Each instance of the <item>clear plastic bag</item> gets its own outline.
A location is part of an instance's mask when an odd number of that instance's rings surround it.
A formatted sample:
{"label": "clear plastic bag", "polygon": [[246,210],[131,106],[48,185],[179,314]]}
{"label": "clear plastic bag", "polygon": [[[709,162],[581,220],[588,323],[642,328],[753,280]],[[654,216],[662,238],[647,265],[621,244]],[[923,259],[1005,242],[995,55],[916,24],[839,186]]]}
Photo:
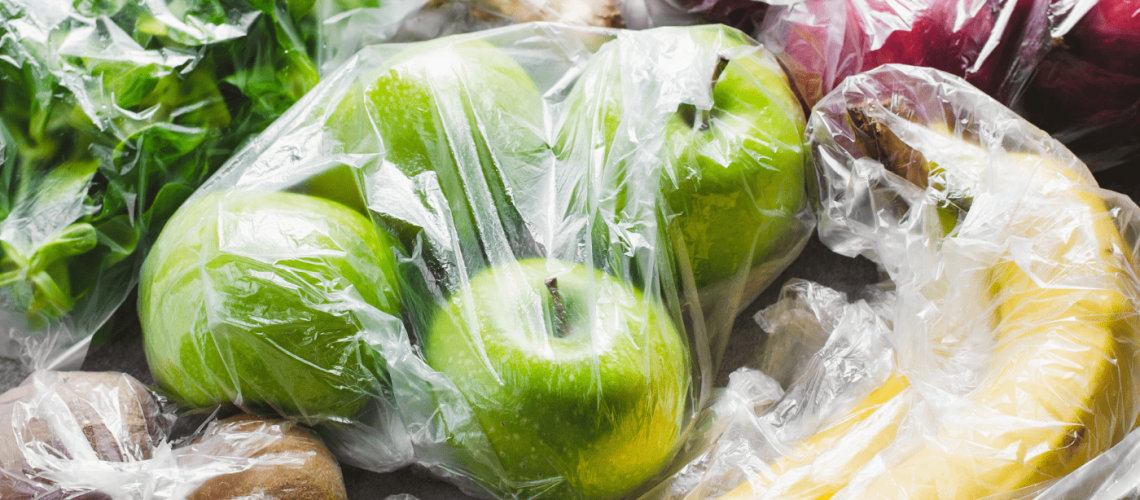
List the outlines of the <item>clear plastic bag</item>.
{"label": "clear plastic bag", "polygon": [[[821,240],[839,254],[868,256],[885,269],[894,287],[876,288],[871,303],[838,301],[828,293],[784,297],[770,311],[792,311],[793,322],[768,324],[774,337],[784,328],[805,331],[831,323],[829,345],[849,336],[843,325],[827,319],[858,312],[871,323],[853,326],[864,336],[854,344],[869,352],[891,352],[890,356],[852,364],[815,361],[834,358],[824,346],[773,409],[756,413],[748,430],[770,428],[773,420],[794,432],[758,441],[748,432],[725,433],[714,449],[732,450],[744,442],[760,450],[719,474],[707,474],[687,498],[1060,498],[1081,498],[1101,487],[1108,496],[1130,452],[1128,434],[1137,423],[1140,280],[1136,272],[1140,209],[1124,195],[1099,189],[1087,168],[1063,146],[960,78],[927,68],[890,65],[850,78],[816,106],[808,130],[816,172]],[[831,384],[813,382],[820,373],[879,374]],[[820,407],[796,416],[779,408]],[[829,372],[825,366],[850,367]]]}
{"label": "clear plastic bag", "polygon": [[319,48],[315,55],[324,74],[334,71],[364,46],[380,43],[406,43],[530,22],[552,22],[584,27],[644,29],[666,26],[683,26],[710,23],[722,23],[750,32],[759,26],[769,5],[789,3],[797,0],[776,0],[769,2],[754,0],[408,0],[382,1],[378,0],[316,0],[314,21],[319,24]]}
{"label": "clear plastic bag", "polygon": [[206,500],[255,499],[266,500],[347,499],[344,483],[336,460],[312,432],[292,422],[243,415],[209,422],[179,441],[170,441],[175,418],[168,405],[129,375],[114,373],[40,371],[0,397],[0,493],[5,499],[22,500],[27,499]]}
{"label": "clear plastic bag", "polygon": [[184,405],[199,406],[233,402],[248,410],[279,413],[314,425],[341,461],[381,472],[416,463],[472,492],[504,498],[612,498],[647,488],[682,446],[706,400],[736,314],[796,257],[814,226],[804,193],[803,115],[776,60],[740,32],[721,27],[610,31],[538,23],[414,44],[371,46],[354,56],[223,168],[172,219],[144,265],[139,306],[149,364],[159,384]]}
{"label": "clear plastic bag", "polygon": [[[337,462],[318,437],[309,430],[293,422],[282,420],[268,420],[248,415],[241,415],[210,422],[203,432],[188,445],[173,450],[177,469],[173,493],[162,492],[146,498],[181,498],[184,491],[186,500],[206,500],[251,499],[264,500],[347,499],[344,482]],[[159,477],[169,475],[160,469],[151,474]],[[127,481],[122,487],[129,488],[135,485]]]}
{"label": "clear plastic bag", "polygon": [[173,416],[163,412],[159,401],[140,383],[127,375],[110,373],[57,372],[36,372],[21,385],[0,396],[0,497],[16,500],[39,498],[74,498],[91,491],[59,480],[57,475],[76,462],[137,462],[152,459],[167,437],[173,424]]}
{"label": "clear plastic bag", "polygon": [[1017,101],[1041,58],[1050,47],[1049,0],[923,0],[915,2],[893,2],[877,0],[807,0],[771,8],[757,34],[757,39],[770,48],[787,68],[806,104],[811,107],[848,77],[890,63],[932,67],[960,76],[1000,101],[1009,104]]}
{"label": "clear plastic bag", "polygon": [[1059,480],[1034,498],[1036,500],[1085,499],[1090,500],[1133,500],[1140,496],[1140,432],[1133,431],[1118,444],[1067,476]]}
{"label": "clear plastic bag", "polygon": [[[785,456],[794,457],[812,453],[812,448],[797,449],[789,444],[800,441],[825,428],[825,439],[815,438],[824,445],[834,445],[829,440],[850,431],[850,442],[869,425],[864,423],[852,431],[852,424],[878,406],[862,404],[851,416],[843,412],[865,400],[878,388],[888,382],[895,368],[893,350],[887,342],[889,323],[865,300],[849,305],[844,294],[807,281],[793,280],[785,285],[778,302],[756,314],[756,318],[768,334],[767,349],[758,361],[764,372],[745,367],[733,372],[728,386],[716,402],[702,417],[714,421],[711,444],[667,482],[668,489],[660,488],[644,499],[716,498],[728,493],[753,476],[773,474],[768,468]],[[830,474],[847,465],[841,452],[854,449],[841,443],[831,452],[833,464],[824,473]]]}
{"label": "clear plastic bag", "polygon": [[260,131],[316,83],[317,74],[292,23],[308,9],[303,1],[283,3],[289,10],[275,10],[271,1],[263,12],[240,0],[231,2],[0,0],[0,185],[0,357],[19,358],[35,369],[79,367],[93,333],[111,316],[137,282],[137,272],[148,246],[172,212],[250,136]]}

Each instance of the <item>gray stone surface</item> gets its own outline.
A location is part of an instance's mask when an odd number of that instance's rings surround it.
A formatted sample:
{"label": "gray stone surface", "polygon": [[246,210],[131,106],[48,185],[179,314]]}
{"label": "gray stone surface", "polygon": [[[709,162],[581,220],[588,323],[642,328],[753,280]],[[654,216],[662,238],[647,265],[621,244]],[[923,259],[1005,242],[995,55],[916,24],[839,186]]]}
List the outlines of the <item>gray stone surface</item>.
{"label": "gray stone surface", "polygon": [[29,369],[16,359],[0,357],[0,391],[5,391],[18,384],[30,373]]}
{"label": "gray stone surface", "polygon": [[[755,301],[737,319],[718,378],[718,385],[725,385],[729,373],[752,362],[763,347],[764,334],[751,318],[755,312],[775,302],[780,286],[792,277],[816,281],[854,296],[863,286],[879,281],[879,275],[874,265],[864,259],[848,259],[832,253],[813,237],[801,256]],[[449,500],[470,498],[451,485],[433,478],[421,469],[409,468],[388,474],[378,474],[351,467],[343,467],[350,499],[382,499],[392,494],[409,493],[423,500]],[[93,346],[83,366],[83,370],[96,371],[111,370],[127,372],[147,384],[153,384],[144,357],[133,307],[124,307],[114,319],[114,327],[122,331],[104,344]],[[1120,167],[1098,176],[1103,187],[1127,194],[1134,200],[1140,200],[1140,165],[1134,168]],[[28,373],[14,361],[0,358],[0,391],[17,385]]]}

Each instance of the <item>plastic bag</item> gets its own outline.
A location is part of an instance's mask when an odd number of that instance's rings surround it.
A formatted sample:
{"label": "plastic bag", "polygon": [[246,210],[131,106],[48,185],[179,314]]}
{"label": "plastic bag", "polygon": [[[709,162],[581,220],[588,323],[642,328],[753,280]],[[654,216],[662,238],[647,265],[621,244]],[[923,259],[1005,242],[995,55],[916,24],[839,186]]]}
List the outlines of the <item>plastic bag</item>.
{"label": "plastic bag", "polygon": [[646,29],[665,26],[682,26],[709,23],[722,23],[749,32],[759,26],[769,5],[789,3],[797,0],[775,0],[771,2],[752,0],[421,0],[317,0],[314,19],[319,25],[319,44],[315,55],[323,74],[334,71],[364,46],[380,43],[404,43],[427,40],[455,34],[468,33],[528,22],[547,22],[604,28]]}
{"label": "plastic bag", "polygon": [[[868,303],[843,304],[824,293],[801,300],[806,306],[778,304],[773,308],[804,311],[790,318],[825,319],[858,311],[872,323],[854,326],[865,337],[853,344],[873,354],[881,345],[894,353],[873,362],[808,364],[840,367],[835,373],[879,373],[858,383],[816,384],[811,368],[793,384],[773,410],[756,414],[749,429],[777,428],[787,433],[758,441],[746,432],[726,433],[713,449],[732,449],[742,443],[759,442],[751,458],[723,472],[706,475],[688,498],[1031,498],[1076,470],[1082,478],[1109,473],[1116,463],[1097,461],[1137,425],[1139,295],[1136,262],[1140,209],[1126,196],[1099,189],[1085,166],[1049,136],[959,78],[926,68],[888,65],[849,79],[815,107],[808,130],[817,177],[821,240],[841,255],[866,255],[887,270],[895,289]],[[818,405],[820,410],[788,415],[779,408]],[[839,322],[828,343],[850,337]],[[826,346],[815,358],[828,358]]]}
{"label": "plastic bag", "polygon": [[1074,152],[1095,172],[1140,159],[1140,93],[1140,28],[1139,3],[1132,0],[1058,0],[1053,3],[1051,15],[1054,20],[1052,31],[1053,48],[1041,63],[1025,94],[1023,114],[1031,121],[1052,134]]}
{"label": "plastic bag", "polygon": [[[163,492],[146,498],[166,497],[179,499],[185,490],[187,500],[258,499],[271,500],[348,499],[338,463],[317,436],[307,429],[295,423],[282,420],[267,420],[247,414],[210,422],[202,434],[186,446],[173,450],[177,467],[174,494]],[[153,475],[166,476],[167,472],[160,469]],[[135,483],[127,482],[122,487],[134,487]]]}
{"label": "plastic bag", "polygon": [[1049,0],[923,0],[916,2],[892,2],[877,0],[808,0],[770,9],[756,38],[771,49],[787,68],[806,104],[811,107],[848,77],[890,63],[932,67],[960,76],[1003,103],[1016,102],[1049,46]]}
{"label": "plastic bag", "polygon": [[89,491],[59,482],[53,475],[73,462],[137,462],[151,459],[169,434],[173,421],[172,415],[163,412],[159,402],[144,386],[130,376],[116,373],[36,372],[21,385],[0,396],[0,495],[6,499],[73,498]]}
{"label": "plastic bag", "polygon": [[112,498],[119,500],[226,500],[230,499],[299,500],[313,498],[347,498],[338,463],[312,432],[286,420],[267,420],[247,415],[211,421],[180,441],[170,441],[175,418],[165,403],[128,374],[110,373],[38,371],[21,385],[0,396],[0,496],[17,500],[39,498],[75,499]]}
{"label": "plastic bag", "polygon": [[570,0],[555,2],[528,0],[404,0],[391,1],[369,0],[318,0],[316,7],[320,24],[321,42],[316,56],[324,74],[335,71],[361,49],[369,45],[383,43],[406,43],[429,40],[456,34],[469,33],[529,22],[555,22],[583,27],[616,28],[626,27],[621,0]]}
{"label": "plastic bag", "polygon": [[1058,481],[1035,497],[1035,500],[1081,499],[1094,500],[1130,500],[1140,497],[1140,432],[1134,431],[1114,447]]}
{"label": "plastic bag", "polygon": [[769,335],[765,351],[757,362],[765,371],[743,367],[731,373],[729,385],[701,418],[712,421],[711,444],[659,488],[642,499],[715,498],[732,490],[751,475],[762,474],[774,457],[794,453],[794,449],[785,444],[804,438],[825,422],[842,432],[853,418],[835,413],[851,402],[857,402],[886,381],[894,368],[893,352],[886,340],[890,322],[877,314],[866,301],[848,304],[844,294],[807,281],[794,280],[784,285],[778,302],[756,314],[756,319]]}
{"label": "plastic bag", "polygon": [[223,2],[0,0],[0,123],[3,164],[0,168],[0,357],[19,358],[34,368],[79,367],[92,335],[113,313],[137,282],[137,272],[147,247],[179,204],[250,136],[260,131],[316,83],[317,74],[291,21],[305,13],[305,2],[288,2],[289,12],[275,10],[270,1],[264,13],[243,1]]}
{"label": "plastic bag", "polygon": [[748,0],[622,0],[622,10],[626,27],[633,29],[644,29],[662,26],[716,23],[728,25],[752,34],[761,25],[770,6],[796,3],[801,0],[774,0],[770,1]]}
{"label": "plastic bag", "polygon": [[775,60],[738,31],[714,26],[625,32],[534,23],[417,44],[370,46],[333,73],[206,184],[171,220],[144,266],[139,306],[148,361],[158,383],[182,403],[197,407],[233,401],[247,410],[278,413],[314,424],[341,461],[381,472],[416,463],[472,492],[506,498],[608,498],[632,494],[668,466],[706,400],[735,315],[796,257],[815,223],[805,205],[801,110]]}

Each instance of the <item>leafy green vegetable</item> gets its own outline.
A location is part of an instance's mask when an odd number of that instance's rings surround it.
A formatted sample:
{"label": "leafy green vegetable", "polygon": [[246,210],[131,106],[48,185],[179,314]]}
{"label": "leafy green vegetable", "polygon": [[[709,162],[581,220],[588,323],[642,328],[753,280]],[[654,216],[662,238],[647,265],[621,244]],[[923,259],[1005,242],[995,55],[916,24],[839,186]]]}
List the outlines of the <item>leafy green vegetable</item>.
{"label": "leafy green vegetable", "polygon": [[[135,282],[143,252],[178,206],[245,141],[262,130],[319,81],[305,44],[316,24],[303,18],[312,8],[313,0],[0,0],[0,311],[17,311],[26,321],[20,329],[30,337],[64,319],[69,325],[60,329],[89,334],[109,317]],[[67,318],[72,310],[83,310],[83,317]],[[70,346],[47,342],[60,350]],[[22,353],[40,359],[44,353]]]}

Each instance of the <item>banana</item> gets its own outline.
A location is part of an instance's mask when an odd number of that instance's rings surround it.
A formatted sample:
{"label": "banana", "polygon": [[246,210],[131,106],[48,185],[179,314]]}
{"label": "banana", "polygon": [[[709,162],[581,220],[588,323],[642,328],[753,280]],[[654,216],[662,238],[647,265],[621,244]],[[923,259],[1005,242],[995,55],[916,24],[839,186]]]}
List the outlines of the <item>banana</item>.
{"label": "banana", "polygon": [[1131,389],[1121,374],[1132,372],[1135,331],[1128,321],[1137,314],[1128,297],[1135,296],[1133,263],[1124,255],[1125,245],[1106,206],[1100,199],[1080,188],[1088,185],[1042,157],[1014,154],[1004,167],[1002,181],[1030,180],[1038,205],[1061,209],[1048,212],[1022,207],[1008,219],[1010,233],[1033,243],[1033,262],[1017,262],[1012,255],[1004,257],[990,271],[990,302],[994,307],[996,324],[994,356],[989,374],[971,395],[976,403],[944,424],[936,438],[849,495],[859,498],[973,499],[1033,486],[1069,473],[1122,439],[1135,415]]}
{"label": "banana", "polygon": [[[876,454],[893,441],[899,426],[910,406],[907,397],[898,397],[910,386],[905,378],[896,372],[889,377],[882,386],[873,391],[846,416],[830,426],[799,443],[795,451],[772,464],[769,470],[753,481],[744,483],[722,498],[756,498],[803,499],[828,498],[845,486],[859,469]],[[692,500],[703,497],[699,489],[687,497]]]}
{"label": "banana", "polygon": [[[937,192],[936,223],[925,226],[945,231],[938,238],[980,238],[997,233],[1004,239],[985,243],[1005,246],[982,275],[989,279],[985,310],[992,311],[993,348],[986,374],[951,416],[942,419],[936,434],[905,442],[897,434],[913,399],[902,374],[893,377],[842,421],[800,443],[797,450],[721,498],[976,499],[1036,486],[1069,473],[1116,443],[1133,427],[1137,410],[1132,381],[1137,343],[1137,267],[1107,205],[1089,189],[1097,186],[1090,176],[1069,171],[1041,156],[1015,153],[1003,155],[1001,168],[984,169],[995,158],[979,147],[950,135],[942,124],[927,126],[927,132],[968,162],[940,165],[928,160],[861,107],[848,108],[848,121],[858,132],[857,148],[914,185]],[[1009,205],[1009,197],[1024,191],[1018,208],[998,213],[984,209]],[[970,216],[971,209],[990,215],[990,220]]]}

